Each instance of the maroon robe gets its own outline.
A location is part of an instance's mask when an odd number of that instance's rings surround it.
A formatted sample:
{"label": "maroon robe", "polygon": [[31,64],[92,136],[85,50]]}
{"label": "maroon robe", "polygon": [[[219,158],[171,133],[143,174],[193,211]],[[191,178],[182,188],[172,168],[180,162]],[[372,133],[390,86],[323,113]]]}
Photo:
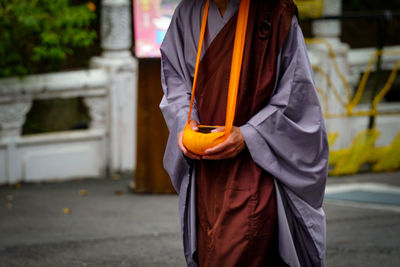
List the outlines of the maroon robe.
{"label": "maroon robe", "polygon": [[[198,257],[200,266],[285,266],[278,255],[277,234],[277,211],[273,177],[254,163],[248,150],[246,149],[233,159],[214,161],[202,160],[196,165],[197,181],[197,205],[198,223],[197,227],[198,243]],[[289,30],[296,8],[291,0],[267,1],[258,0],[251,2],[237,103],[234,126],[242,126],[263,107],[267,104],[276,80],[277,57]],[[237,17],[237,13],[224,27],[210,45],[200,63],[196,99],[200,123],[208,125],[225,125],[226,105],[234,39]]]}

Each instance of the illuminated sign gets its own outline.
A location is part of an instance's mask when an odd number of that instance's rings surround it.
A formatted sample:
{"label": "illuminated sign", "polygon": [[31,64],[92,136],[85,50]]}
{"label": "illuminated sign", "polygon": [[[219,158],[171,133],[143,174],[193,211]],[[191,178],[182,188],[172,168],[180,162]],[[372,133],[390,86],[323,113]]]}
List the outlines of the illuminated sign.
{"label": "illuminated sign", "polygon": [[141,58],[160,57],[160,53],[159,49],[170,23],[174,11],[181,0],[133,0],[134,16],[135,47],[135,56]]}

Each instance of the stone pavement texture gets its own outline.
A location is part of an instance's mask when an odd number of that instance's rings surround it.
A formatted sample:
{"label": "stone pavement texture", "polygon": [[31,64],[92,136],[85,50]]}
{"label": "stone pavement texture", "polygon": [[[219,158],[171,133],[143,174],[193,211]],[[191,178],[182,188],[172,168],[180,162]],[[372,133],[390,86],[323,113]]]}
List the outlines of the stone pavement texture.
{"label": "stone pavement texture", "polygon": [[[88,179],[57,183],[22,184],[20,188],[5,186],[0,186],[0,266],[164,266],[185,266],[179,230],[177,199],[176,195],[140,195],[129,192],[127,185],[131,178],[125,177],[117,180],[111,179]],[[328,240],[327,267],[376,266],[400,266],[400,208],[381,205],[358,204],[352,202],[327,199],[324,204],[327,217]],[[364,174],[346,177],[329,177],[328,186],[351,183],[380,183],[400,188],[400,172],[389,174]]]}

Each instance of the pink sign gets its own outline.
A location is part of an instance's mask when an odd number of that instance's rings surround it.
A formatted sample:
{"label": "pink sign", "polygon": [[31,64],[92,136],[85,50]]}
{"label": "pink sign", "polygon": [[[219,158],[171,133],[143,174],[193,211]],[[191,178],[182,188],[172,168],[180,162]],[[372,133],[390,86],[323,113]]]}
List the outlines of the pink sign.
{"label": "pink sign", "polygon": [[168,28],[174,11],[181,0],[133,0],[134,16],[135,47],[135,56],[141,58],[160,57],[160,46]]}

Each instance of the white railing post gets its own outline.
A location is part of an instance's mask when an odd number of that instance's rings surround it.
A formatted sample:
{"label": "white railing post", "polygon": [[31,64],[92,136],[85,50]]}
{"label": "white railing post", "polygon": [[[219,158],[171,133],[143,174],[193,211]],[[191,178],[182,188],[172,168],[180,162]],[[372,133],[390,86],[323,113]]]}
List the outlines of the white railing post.
{"label": "white railing post", "polygon": [[[348,58],[348,53],[350,49],[348,44],[341,42],[340,38],[341,32],[341,20],[318,20],[313,22],[312,27],[312,31],[315,38],[323,39],[326,43],[314,45],[309,45],[309,50],[317,61],[313,63],[323,70],[327,75],[343,100],[344,105],[339,102],[331,88],[329,88],[327,78],[317,72],[315,74],[316,85],[321,88],[326,88],[327,102],[329,113],[338,114],[346,113],[346,106],[353,94],[354,84],[348,83],[350,76],[350,70]],[[341,134],[351,127],[351,120],[343,119],[327,119],[326,122],[328,131],[338,131],[341,135],[335,144],[341,146],[348,145],[344,143],[349,139]],[[342,0],[324,0],[323,15],[342,15]],[[333,61],[337,62],[338,69],[336,69]],[[333,51],[334,57],[333,56],[326,42]]]}
{"label": "white railing post", "polygon": [[5,145],[5,156],[6,160],[4,163],[5,170],[3,172],[5,176],[1,175],[0,180],[0,184],[7,182],[13,184],[18,182],[20,176],[17,156],[17,142],[21,137],[23,125],[25,121],[25,117],[30,108],[32,103],[32,99],[28,97],[20,97],[16,96],[0,97],[0,142]]}
{"label": "white railing post", "polygon": [[108,126],[109,138],[109,169],[113,172],[131,172],[134,170],[136,161],[136,124],[137,102],[137,60],[132,56],[131,51],[132,40],[131,17],[132,12],[130,0],[102,0],[101,28],[101,44],[103,51],[102,56],[91,59],[91,68],[103,68],[108,72],[110,84],[109,89],[109,114],[110,122]]}
{"label": "white railing post", "polygon": [[103,55],[106,57],[120,57],[131,56],[130,50],[132,45],[131,14],[131,1],[127,0],[102,0],[101,27],[101,46],[103,49]]}
{"label": "white railing post", "polygon": [[[316,54],[319,59],[318,65],[327,73],[335,87],[337,88],[342,98],[347,102],[347,95],[346,86],[334,67],[333,60],[337,62],[340,71],[347,80],[349,77],[349,69],[348,58],[349,46],[346,44],[341,42],[340,38],[341,32],[341,20],[318,20],[313,22],[312,27],[313,34],[315,38],[323,39],[330,45],[333,50],[335,57],[331,59],[331,55],[328,46],[324,44],[313,45],[309,48]],[[324,2],[323,15],[342,15],[342,0],[325,0]],[[332,113],[341,113],[346,112],[345,108],[341,105],[335,97],[332,90],[328,90],[328,95],[329,111]],[[327,88],[329,87],[325,78],[319,76],[320,82],[324,85],[323,88]]]}
{"label": "white railing post", "polygon": [[[332,20],[324,21],[318,20],[312,23],[312,29],[314,36],[316,36],[327,39],[330,41],[340,42],[341,28],[341,22],[338,20]],[[324,2],[323,15],[341,15],[342,11],[342,0],[325,0]]]}
{"label": "white railing post", "polygon": [[15,99],[11,99],[8,101],[1,101],[0,110],[0,139],[3,141],[11,140],[20,137],[22,132],[22,127],[25,121],[25,116],[29,110],[31,106],[32,102],[30,98],[21,98],[15,97]]}
{"label": "white railing post", "polygon": [[108,103],[107,99],[103,96],[88,96],[83,99],[85,103],[88,108],[91,120],[90,123],[90,128],[93,129],[106,129],[107,127],[107,123],[108,115],[107,117],[108,107]]}

